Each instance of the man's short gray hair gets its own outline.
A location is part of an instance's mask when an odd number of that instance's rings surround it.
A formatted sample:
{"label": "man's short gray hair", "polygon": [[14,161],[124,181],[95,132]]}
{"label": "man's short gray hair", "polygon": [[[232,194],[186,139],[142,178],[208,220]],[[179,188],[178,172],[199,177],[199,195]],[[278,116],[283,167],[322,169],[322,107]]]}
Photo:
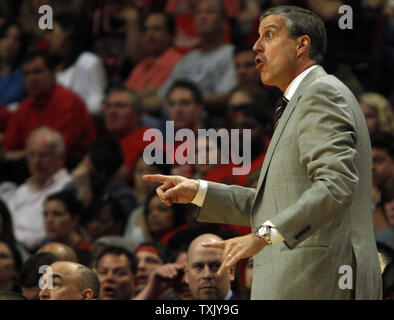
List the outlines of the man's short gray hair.
{"label": "man's short gray hair", "polygon": [[58,158],[65,155],[65,145],[64,140],[60,132],[57,131],[52,129],[47,126],[42,126],[32,131],[27,140],[26,145],[27,147],[31,142],[32,140],[38,136],[46,136],[50,143],[54,144],[55,148],[55,154]]}
{"label": "man's short gray hair", "polygon": [[289,36],[293,39],[306,34],[311,40],[310,58],[320,65],[323,62],[327,46],[327,35],[324,23],[320,17],[313,12],[309,10],[295,6],[285,5],[287,6],[277,6],[269,8],[262,13],[260,17],[260,21],[271,15],[277,15],[281,16],[285,19],[287,27],[289,31]]}

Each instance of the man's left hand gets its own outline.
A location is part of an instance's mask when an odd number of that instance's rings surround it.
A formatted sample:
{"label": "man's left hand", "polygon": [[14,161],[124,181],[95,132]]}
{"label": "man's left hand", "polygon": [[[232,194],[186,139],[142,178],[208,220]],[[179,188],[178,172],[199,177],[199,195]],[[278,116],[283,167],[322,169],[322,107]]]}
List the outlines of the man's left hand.
{"label": "man's left hand", "polygon": [[251,234],[222,241],[220,241],[203,243],[202,246],[206,248],[214,248],[223,249],[222,264],[218,271],[218,275],[222,275],[225,269],[235,266],[237,262],[241,260],[255,255],[263,249],[267,244],[264,240],[258,237],[253,233],[249,233]]}

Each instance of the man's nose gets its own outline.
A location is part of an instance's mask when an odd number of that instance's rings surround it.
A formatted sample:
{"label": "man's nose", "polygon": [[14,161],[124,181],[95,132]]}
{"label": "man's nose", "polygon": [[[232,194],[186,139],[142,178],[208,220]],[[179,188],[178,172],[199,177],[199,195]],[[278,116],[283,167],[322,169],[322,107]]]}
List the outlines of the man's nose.
{"label": "man's nose", "polygon": [[209,277],[209,279],[214,277],[214,273],[208,265],[206,265],[203,270],[203,278],[208,279]]}
{"label": "man's nose", "polygon": [[41,290],[39,294],[40,301],[41,300],[48,300],[50,296],[49,295],[49,290],[46,288],[45,288]]}

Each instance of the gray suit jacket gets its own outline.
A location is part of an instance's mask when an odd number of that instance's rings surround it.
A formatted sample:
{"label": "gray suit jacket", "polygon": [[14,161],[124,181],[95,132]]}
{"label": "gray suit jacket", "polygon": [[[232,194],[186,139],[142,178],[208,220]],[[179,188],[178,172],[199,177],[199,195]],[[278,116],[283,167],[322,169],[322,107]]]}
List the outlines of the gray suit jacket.
{"label": "gray suit jacket", "polygon": [[[381,279],[376,246],[373,233],[370,197],[371,187],[371,151],[370,140],[363,114],[354,96],[345,85],[333,76],[328,74],[319,66],[310,72],[303,80],[288,104],[272,137],[261,171],[257,189],[245,188],[214,183],[209,183],[204,204],[199,213],[199,221],[246,225],[251,224],[254,231],[269,219],[285,239],[282,243],[267,246],[254,257],[254,269],[251,298],[259,299],[381,299]],[[352,272],[339,273],[343,265],[351,266]],[[353,289],[341,289],[340,282],[344,282]],[[346,281],[347,276],[353,281]]]}

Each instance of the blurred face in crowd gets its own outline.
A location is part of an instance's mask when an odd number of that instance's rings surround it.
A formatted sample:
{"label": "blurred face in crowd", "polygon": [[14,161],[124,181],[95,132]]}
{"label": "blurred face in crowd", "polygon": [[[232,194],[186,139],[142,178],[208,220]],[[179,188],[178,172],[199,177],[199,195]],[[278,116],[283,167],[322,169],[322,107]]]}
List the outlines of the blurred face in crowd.
{"label": "blurred face in crowd", "polygon": [[31,139],[29,141],[26,148],[26,153],[29,171],[34,182],[38,185],[42,185],[63,166],[63,157],[56,153],[56,146],[54,142],[49,139],[47,135],[43,134],[44,135],[37,135]]}
{"label": "blurred face in crowd", "polygon": [[53,25],[53,29],[48,32],[45,37],[49,45],[49,47],[50,53],[60,55],[64,55],[65,51],[65,46],[67,42],[68,33],[61,27],[61,25],[54,21]]}
{"label": "blurred face in crowd", "polygon": [[252,290],[251,289],[253,274],[253,259],[251,256],[248,260],[247,265],[245,271],[245,286],[248,290]]}
{"label": "blurred face in crowd", "polygon": [[105,300],[130,300],[134,294],[134,276],[132,272],[130,262],[126,255],[122,254],[120,255],[108,253],[103,255],[98,263],[96,271],[100,282],[100,299]]}
{"label": "blurred face in crowd", "polygon": [[202,106],[196,103],[194,99],[193,94],[188,88],[177,87],[172,90],[169,95],[168,98],[169,116],[170,120],[174,121],[174,126],[176,130],[184,128],[195,129],[196,126],[200,118],[202,110]]}
{"label": "blurred face in crowd", "polygon": [[[93,299],[93,293],[92,289],[81,289],[81,281],[80,276],[77,270],[79,264],[65,261],[60,261],[52,264],[45,272],[47,278],[44,282],[45,287],[40,292],[40,300],[86,300]],[[51,276],[51,282],[49,280]]]}
{"label": "blurred face in crowd", "polygon": [[137,158],[134,171],[133,173],[134,177],[134,183],[136,192],[138,192],[144,195],[148,195],[156,188],[156,184],[152,182],[146,181],[145,182],[142,178],[143,175],[160,173],[160,169],[153,165],[149,165],[144,161],[143,156],[141,156]]}
{"label": "blurred face in crowd", "polygon": [[116,221],[112,213],[112,208],[109,204],[105,204],[100,210],[95,213],[94,217],[85,224],[84,228],[89,237],[92,242],[101,237],[108,235],[119,235],[121,231],[121,226],[118,221]]}
{"label": "blurred face in crowd", "polygon": [[159,237],[169,231],[174,227],[174,215],[173,208],[169,207],[162,203],[158,196],[153,196],[148,205],[148,210],[146,218],[148,227],[151,233]]}
{"label": "blurred face in crowd", "polygon": [[18,26],[16,25],[11,25],[7,30],[4,35],[0,40],[0,60],[11,61],[15,60],[14,59],[17,55],[21,47],[21,32]]}
{"label": "blurred face in crowd", "polygon": [[389,224],[393,226],[394,224],[394,199],[384,204],[384,210],[386,214]]}
{"label": "blurred face in crowd", "polygon": [[209,0],[203,0],[198,3],[195,13],[194,18],[196,32],[202,37],[215,35],[222,32],[222,27],[223,21],[221,5],[219,1]]}
{"label": "blurred face in crowd", "polygon": [[166,18],[164,14],[153,13],[147,17],[144,24],[143,35],[143,39],[147,55],[152,55],[155,57],[159,56],[165,52],[172,44],[172,38],[171,34],[167,31]]}
{"label": "blurred face in crowd", "polygon": [[[210,141],[210,139],[205,137],[198,137],[197,140],[195,151],[196,160],[195,161],[194,168],[199,172],[204,175],[212,168],[216,166],[221,163],[220,153],[220,149],[218,146],[216,141]],[[199,150],[203,154],[203,150],[205,150],[205,164],[198,160],[200,156],[202,159],[204,155],[200,155]],[[216,165],[215,162],[208,159],[216,159]]]}
{"label": "blurred face in crowd", "polygon": [[239,84],[245,84],[249,83],[254,84],[259,83],[260,77],[258,72],[255,67],[256,66],[255,61],[255,52],[248,50],[239,52],[235,57],[237,79]]}
{"label": "blurred face in crowd", "polygon": [[379,124],[378,119],[378,114],[376,109],[371,107],[370,106],[366,104],[361,102],[360,105],[365,117],[369,133],[371,134],[377,131],[378,129]]}
{"label": "blurred face in crowd", "polygon": [[[16,272],[15,267],[15,263],[14,258],[12,252],[9,247],[5,242],[0,242],[0,287],[7,283],[11,282],[13,277],[14,276]],[[9,290],[5,290],[3,291],[7,291]],[[11,290],[11,288],[8,289]]]}
{"label": "blurred face in crowd", "polygon": [[104,106],[105,116],[105,127],[108,132],[112,135],[116,137],[121,139],[135,129],[136,123],[138,123],[138,117],[133,107],[132,98],[130,94],[126,91],[111,91],[107,97],[106,102]]}
{"label": "blurred face in crowd", "polygon": [[374,186],[381,187],[385,183],[392,177],[394,176],[394,161],[386,151],[382,149],[372,148],[372,178]]}
{"label": "blurred face in crowd", "polygon": [[136,254],[138,263],[137,273],[135,278],[135,282],[137,293],[139,293],[146,285],[148,281],[150,274],[158,267],[164,264],[164,263],[159,254],[154,252],[156,249],[152,247],[148,247],[148,250],[139,249]]}
{"label": "blurred face in crowd", "polygon": [[[175,290],[177,294],[177,297],[181,300],[192,300],[193,298],[188,284],[186,281],[186,277],[184,274],[180,282],[176,283],[174,287]],[[186,270],[187,260],[187,253],[186,251],[178,254],[175,263],[182,265],[184,265]]]}
{"label": "blurred face in crowd", "polygon": [[242,151],[243,147],[243,129],[251,129],[251,136],[252,146],[256,144],[261,144],[261,138],[265,135],[263,126],[257,119],[249,115],[245,115],[245,113],[241,110],[236,110],[237,107],[246,104],[253,103],[252,98],[247,94],[241,90],[236,91],[230,96],[228,104],[230,111],[230,119],[232,128],[240,130],[239,141],[239,146]]}
{"label": "blurred face in crowd", "polygon": [[229,291],[231,286],[231,282],[234,278],[234,268],[226,269],[223,275],[219,276],[217,274],[222,262],[222,250],[202,247],[201,243],[192,247],[191,245],[188,252],[188,261],[186,274],[186,278],[193,296],[197,300],[223,300]]}
{"label": "blurred face in crowd", "polygon": [[70,212],[68,212],[63,202],[58,200],[50,200],[45,202],[44,207],[44,220],[45,228],[47,235],[50,240],[63,243],[67,242],[72,232],[76,230],[79,220],[77,216],[72,216]]}
{"label": "blurred face in crowd", "polygon": [[55,82],[54,74],[46,65],[42,57],[37,57],[32,60],[25,62],[22,66],[22,71],[26,88],[29,94],[35,96],[39,95],[43,93],[51,87]]}
{"label": "blurred face in crowd", "polygon": [[298,64],[297,60],[297,39],[293,39],[289,37],[289,32],[284,18],[278,15],[271,15],[266,17],[260,22],[259,29],[259,37],[254,45],[253,49],[256,53],[256,68],[260,73],[260,78],[264,85],[276,86],[284,92],[287,87],[295,76],[297,71],[295,69]]}

